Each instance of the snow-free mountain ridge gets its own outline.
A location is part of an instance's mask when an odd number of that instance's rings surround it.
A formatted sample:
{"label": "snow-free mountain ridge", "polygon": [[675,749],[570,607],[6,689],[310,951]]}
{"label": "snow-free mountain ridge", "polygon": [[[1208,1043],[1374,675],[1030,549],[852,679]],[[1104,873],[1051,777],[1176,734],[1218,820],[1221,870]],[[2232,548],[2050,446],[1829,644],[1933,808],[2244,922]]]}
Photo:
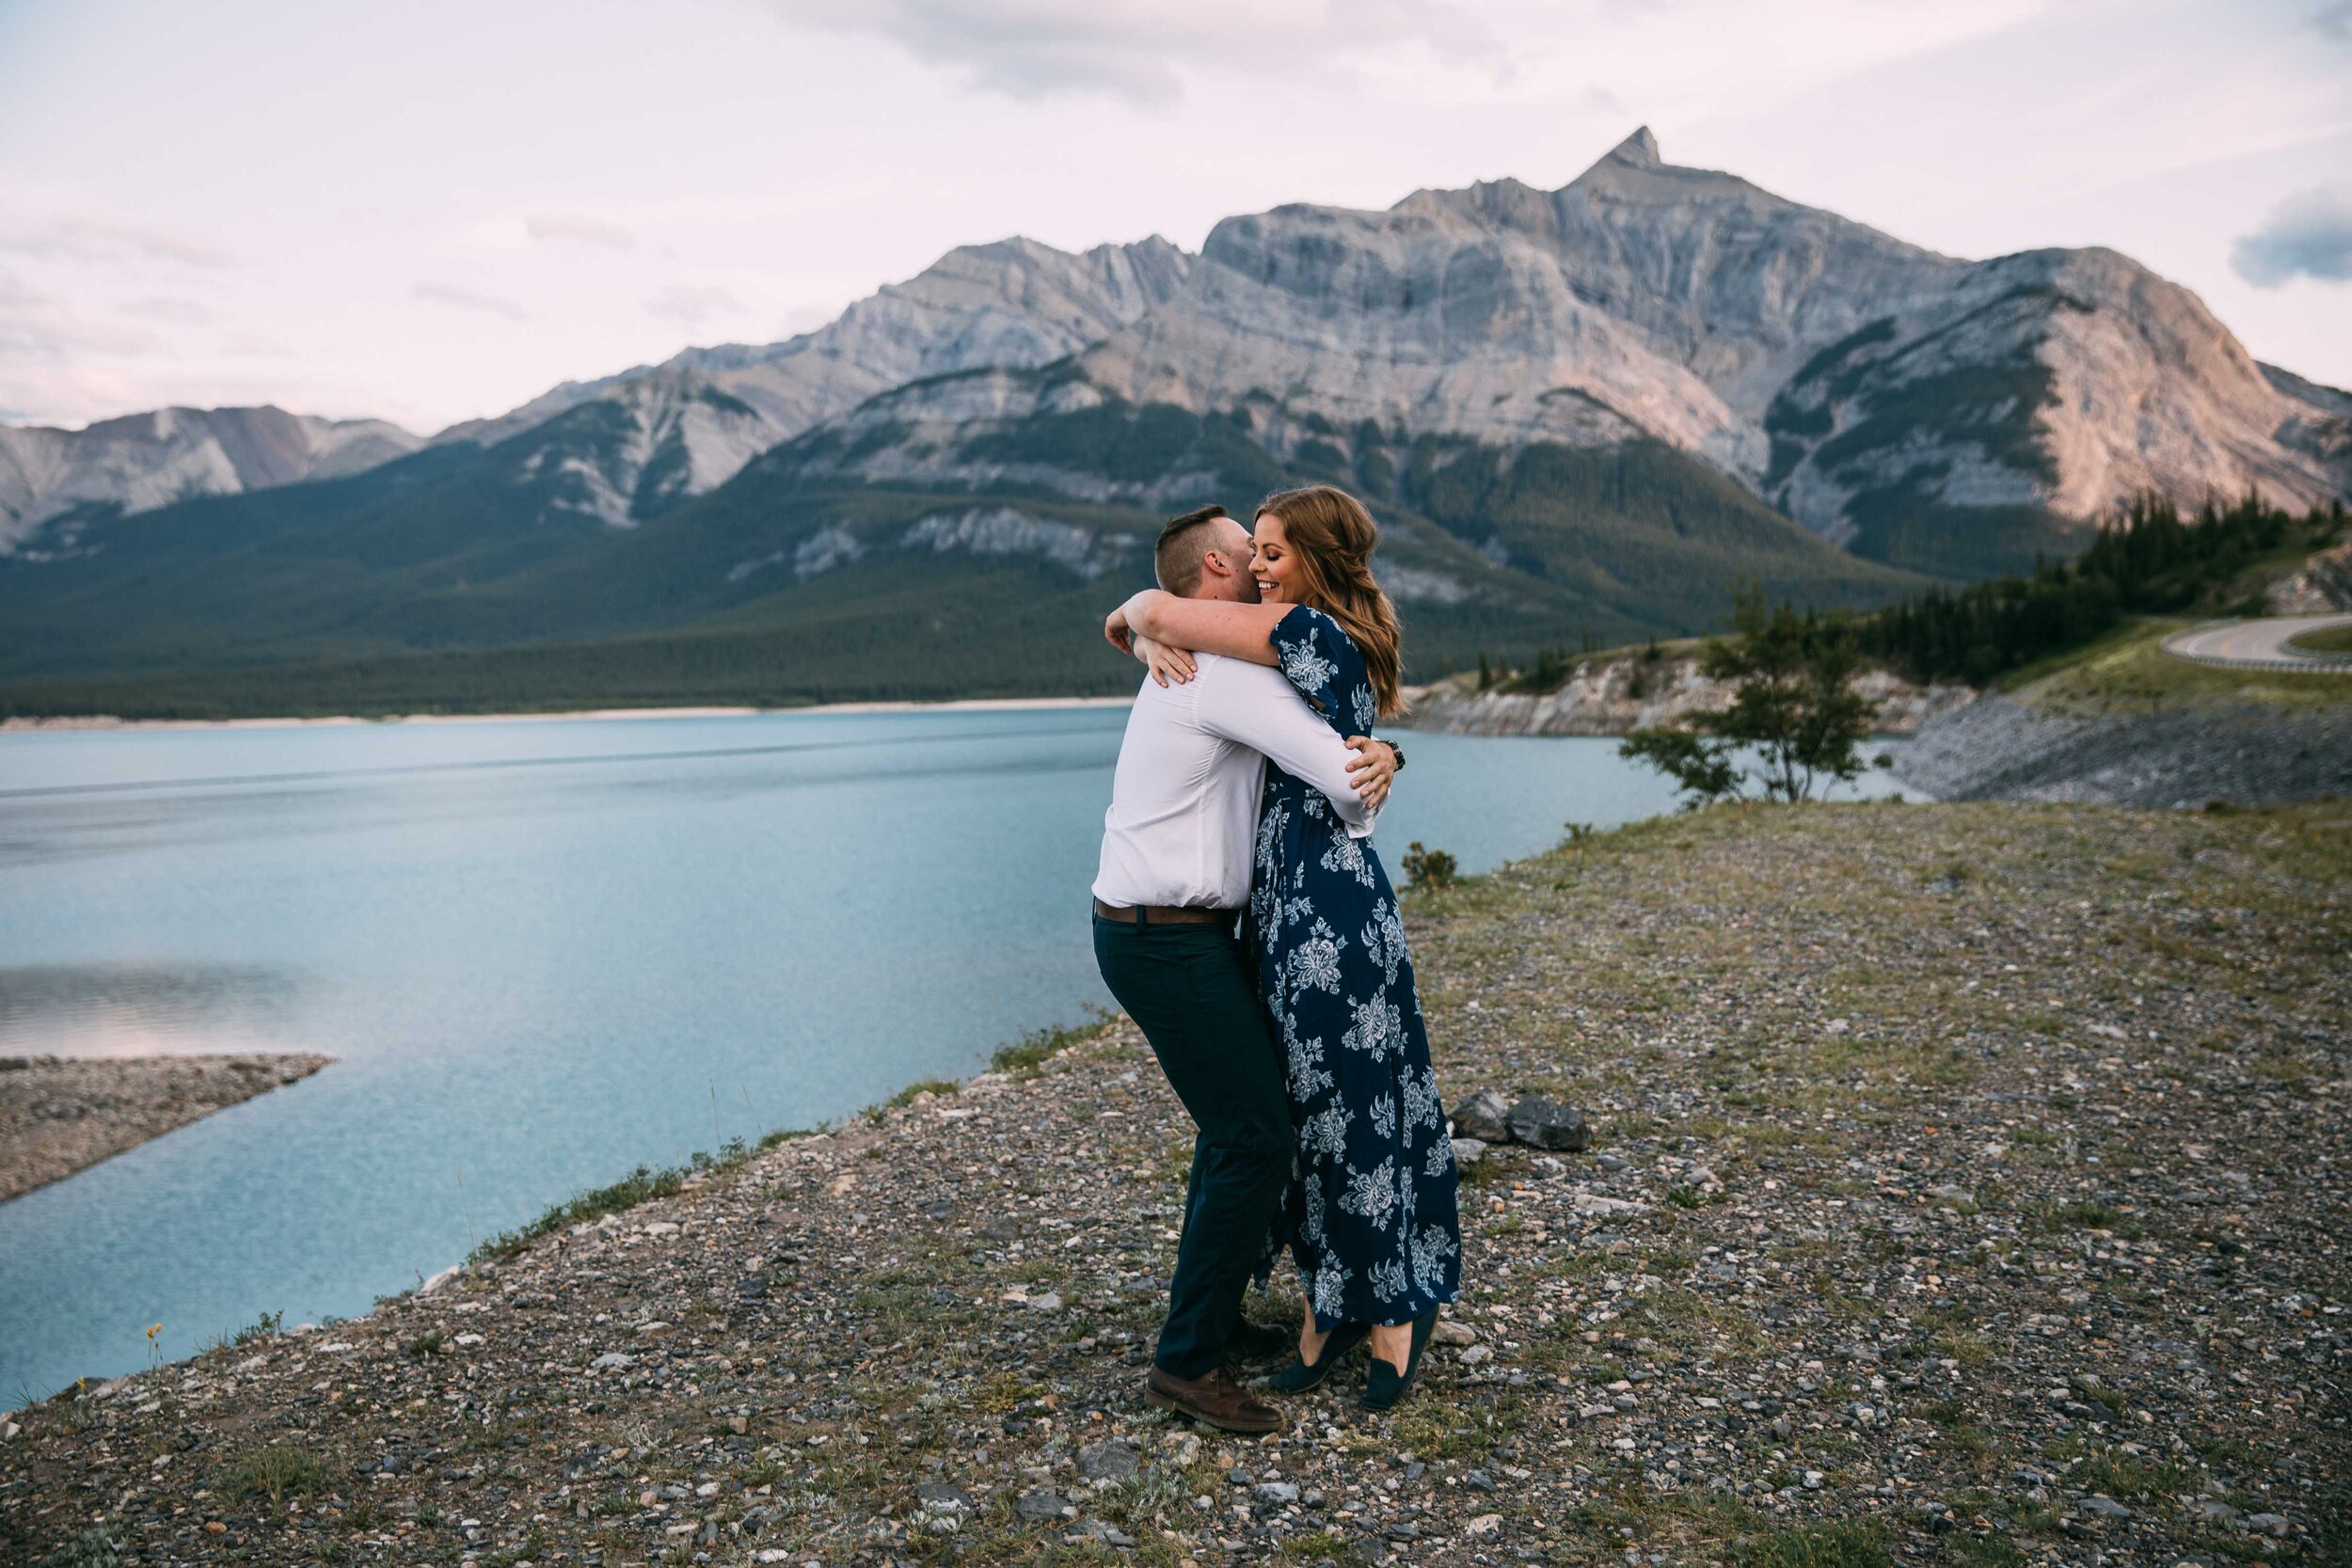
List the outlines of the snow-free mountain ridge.
{"label": "snow-free mountain ridge", "polygon": [[[1036,487],[1069,497],[1151,504],[1185,487],[1184,473],[1108,475],[1080,450],[1008,462],[1008,431],[1092,409],[1161,405],[1227,420],[1282,464],[1311,458],[1375,494],[1414,444],[1502,464],[1530,446],[1606,447],[1654,439],[1696,458],[1824,538],[1861,554],[1951,576],[1977,576],[2079,541],[2091,522],[2143,489],[2188,501],[2256,489],[2282,504],[2318,504],[2352,490],[2352,398],[2255,361],[2193,294],[2110,249],[2044,250],[1979,261],[1945,257],[1721,172],[1671,166],[1644,128],[1557,191],[1508,180],[1412,194],[1382,213],[1298,204],[1220,221],[1196,258],[1159,238],[1073,255],[1023,238],[958,249],[817,330],[778,344],[691,349],[660,364],[559,387],[501,417],[452,426],[433,446],[472,446],[535,507],[629,528],[727,483],[763,452],[817,466],[826,482]],[[417,439],[373,420],[336,424],[267,410],[162,411],[73,432],[0,429],[0,550],[55,548],[40,525],[107,506],[136,513],[178,499],[347,473],[414,451]]]}

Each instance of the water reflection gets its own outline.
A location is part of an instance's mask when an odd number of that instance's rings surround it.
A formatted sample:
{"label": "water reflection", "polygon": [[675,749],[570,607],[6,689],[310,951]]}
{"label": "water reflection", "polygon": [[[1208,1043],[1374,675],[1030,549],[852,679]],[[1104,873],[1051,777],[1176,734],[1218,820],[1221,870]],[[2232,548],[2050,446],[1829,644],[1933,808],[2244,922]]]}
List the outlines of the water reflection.
{"label": "water reflection", "polygon": [[299,986],[285,971],[254,965],[102,963],[0,966],[0,1055],[56,1055],[95,1057],[233,1053],[299,1048],[290,1037]]}

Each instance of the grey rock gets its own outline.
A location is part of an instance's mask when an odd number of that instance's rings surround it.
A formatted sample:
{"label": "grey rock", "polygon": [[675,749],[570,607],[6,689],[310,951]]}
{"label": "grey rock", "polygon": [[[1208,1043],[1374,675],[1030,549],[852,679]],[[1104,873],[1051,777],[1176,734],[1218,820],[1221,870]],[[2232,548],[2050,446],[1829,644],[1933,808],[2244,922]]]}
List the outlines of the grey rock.
{"label": "grey rock", "polygon": [[1074,1515],[1075,1509],[1049,1487],[1027,1488],[1016,1497],[1013,1507],[1017,1518],[1031,1522],[1057,1521],[1067,1514]]}
{"label": "grey rock", "polygon": [[940,1513],[968,1512],[971,1505],[968,1496],[959,1488],[948,1484],[937,1482],[926,1482],[915,1487],[918,1505],[926,1512]]}
{"label": "grey rock", "polygon": [[1469,1139],[1489,1144],[1507,1142],[1510,1136],[1505,1120],[1508,1110],[1507,1102],[1492,1089],[1482,1089],[1454,1107],[1452,1117],[1454,1136],[1457,1139]]}
{"label": "grey rock", "polygon": [[2261,1513],[2248,1515],[2243,1522],[2245,1528],[2280,1538],[2287,1536],[2291,1530],[2290,1521],[2283,1515],[2274,1513]]}
{"label": "grey rock", "polygon": [[1456,1164],[1465,1167],[1478,1164],[1486,1155],[1488,1146],[1486,1142],[1475,1138],[1456,1137],[1451,1140],[1451,1148]]}
{"label": "grey rock", "polygon": [[1523,1099],[1511,1107],[1505,1119],[1510,1134],[1516,1141],[1544,1149],[1581,1150],[1590,1146],[1590,1131],[1581,1112],[1550,1099],[1539,1096]]}
{"label": "grey rock", "polygon": [[604,1353],[594,1359],[590,1365],[596,1370],[612,1370],[624,1369],[634,1365],[635,1357],[628,1354],[615,1351]]}
{"label": "grey rock", "polygon": [[1140,1455],[1132,1444],[1119,1439],[1083,1445],[1077,1451],[1077,1461],[1081,1474],[1089,1481],[1124,1480],[1136,1474],[1140,1465]]}
{"label": "grey rock", "polygon": [[2082,1497],[2076,1506],[2084,1513],[2101,1518],[2119,1521],[2134,1517],[2133,1510],[2103,1495],[2092,1494]]}
{"label": "grey rock", "polygon": [[1259,1503],[1272,1505],[1284,1505],[1299,1501],[1300,1490],[1295,1484],[1284,1481],[1267,1481],[1256,1484],[1252,1495]]}

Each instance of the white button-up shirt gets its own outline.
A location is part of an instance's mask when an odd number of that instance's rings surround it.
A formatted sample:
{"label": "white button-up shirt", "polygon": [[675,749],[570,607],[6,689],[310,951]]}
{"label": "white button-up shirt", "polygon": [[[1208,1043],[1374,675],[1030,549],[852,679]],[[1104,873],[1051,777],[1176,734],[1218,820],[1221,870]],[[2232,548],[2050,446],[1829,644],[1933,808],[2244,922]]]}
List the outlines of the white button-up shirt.
{"label": "white button-up shirt", "polygon": [[1268,758],[1329,798],[1351,836],[1369,836],[1373,823],[1346,773],[1355,753],[1274,668],[1202,652],[1192,682],[1163,688],[1147,676],[1130,715],[1120,752],[1093,895],[1112,905],[1204,907],[1237,910],[1248,901],[1263,767]]}

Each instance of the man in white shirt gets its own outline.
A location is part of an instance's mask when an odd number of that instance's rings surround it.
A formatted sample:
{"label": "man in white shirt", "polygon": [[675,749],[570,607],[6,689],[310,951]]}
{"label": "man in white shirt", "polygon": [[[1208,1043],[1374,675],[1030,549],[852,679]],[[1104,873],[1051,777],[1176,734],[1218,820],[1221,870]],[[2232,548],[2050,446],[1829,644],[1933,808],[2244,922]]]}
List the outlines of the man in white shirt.
{"label": "man in white shirt", "polygon": [[[1124,733],[1093,891],[1095,952],[1106,985],[1147,1037],[1168,1080],[1199,1128],[1168,1312],[1145,1385],[1149,1402],[1230,1431],[1263,1433],[1284,1424],[1276,1410],[1247,1393],[1223,1369],[1230,1352],[1289,1347],[1293,1330],[1263,1329],[1265,1345],[1236,1341],[1245,1290],[1277,1213],[1295,1157],[1282,1060],[1236,920],[1248,900],[1258,806],[1267,758],[1327,796],[1354,836],[1365,836],[1395,770],[1395,752],[1383,742],[1338,736],[1274,668],[1200,653],[1193,680],[1166,686],[1145,679]],[[1161,532],[1154,562],[1161,587],[1181,596],[1257,601],[1249,534],[1237,521],[1213,506],[1173,520]]]}

